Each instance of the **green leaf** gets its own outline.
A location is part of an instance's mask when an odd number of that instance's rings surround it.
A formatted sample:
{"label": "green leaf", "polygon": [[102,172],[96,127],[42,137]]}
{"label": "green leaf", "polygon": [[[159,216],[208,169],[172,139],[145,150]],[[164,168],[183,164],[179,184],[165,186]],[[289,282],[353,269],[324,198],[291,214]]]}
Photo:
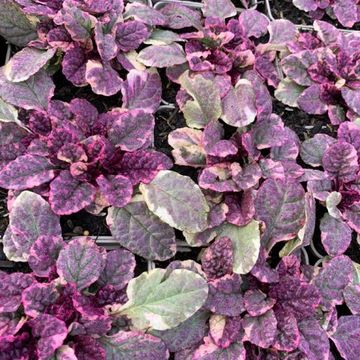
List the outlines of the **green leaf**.
{"label": "green leaf", "polygon": [[129,282],[127,290],[128,302],[120,308],[120,314],[129,316],[135,328],[140,329],[144,329],[151,328],[155,330],[166,330],[177,326],[198,311],[206,301],[208,293],[208,288],[206,280],[202,277],[194,272],[188,270],[180,269],[173,270],[168,277],[164,277],[166,269],[155,269],[147,273],[144,273]]}
{"label": "green leaf", "polygon": [[302,86],[297,84],[293,81],[288,78],[284,78],[286,79],[281,80],[277,88],[274,93],[276,98],[284,104],[293,107],[298,107],[297,101],[299,97],[305,88],[305,87]]}
{"label": "green leaf", "polygon": [[233,269],[234,273],[241,274],[246,274],[251,271],[257,260],[260,249],[260,235],[259,222],[254,220],[242,227],[240,227],[227,223],[222,226],[218,235],[217,238],[223,237],[227,237],[232,240],[234,256]]}
{"label": "green leaf", "polygon": [[148,208],[163,221],[173,227],[182,231],[193,233],[202,231],[206,229],[208,225],[208,217],[209,207],[205,198],[199,187],[191,178],[179,174],[173,171],[163,170],[158,173],[151,183],[140,185],[140,190],[143,195]]}
{"label": "green leaf", "polygon": [[222,114],[222,108],[220,94],[218,87],[214,81],[206,79],[201,75],[197,75],[193,77],[189,77],[189,71],[187,71],[178,79],[181,85],[194,100],[188,100],[181,109],[183,112],[188,126],[195,128],[204,128],[210,121],[219,119]]}
{"label": "green leaf", "polygon": [[0,121],[5,122],[14,122],[19,123],[18,118],[18,112],[15,107],[10,104],[9,104],[0,98]]}
{"label": "green leaf", "polygon": [[0,0],[0,35],[4,37],[8,41],[13,44],[21,47],[26,46],[28,42],[37,38],[35,18],[30,18],[25,15],[21,10],[19,6],[13,1],[9,0]]}

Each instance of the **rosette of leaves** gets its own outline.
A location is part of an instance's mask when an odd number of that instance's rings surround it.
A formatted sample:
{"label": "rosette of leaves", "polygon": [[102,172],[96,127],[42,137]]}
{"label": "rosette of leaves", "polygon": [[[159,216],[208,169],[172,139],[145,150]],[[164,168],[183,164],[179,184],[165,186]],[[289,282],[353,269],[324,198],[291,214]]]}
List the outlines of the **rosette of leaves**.
{"label": "rosette of leaves", "polygon": [[[165,25],[165,16],[146,4],[138,2],[124,4],[124,0],[107,0],[101,1],[75,0],[54,1],[46,2],[34,0],[27,1],[19,0],[14,0],[11,5],[25,18],[37,19],[37,39],[33,40],[33,26],[29,31],[29,35],[25,34],[30,41],[25,48],[17,53],[7,66],[8,72],[7,78],[11,81],[20,81],[17,71],[21,68],[22,78],[35,74],[42,67],[56,54],[57,58],[54,62],[57,67],[61,64],[62,71],[66,78],[76,86],[84,86],[89,85],[96,94],[110,96],[119,92],[123,81],[118,71],[124,69],[128,71],[132,69],[140,69],[144,67],[137,63],[135,50],[142,45],[145,40],[149,38],[155,26]],[[12,31],[16,33],[17,24],[11,23]],[[3,7],[8,6],[9,1],[5,1]],[[10,20],[13,13],[9,14]]]}
{"label": "rosette of leaves", "polygon": [[345,0],[341,1],[321,0],[293,0],[293,4],[299,9],[309,13],[310,16],[315,19],[321,19],[324,15],[328,15],[331,18],[338,21],[343,27],[351,28],[356,25],[360,22],[360,4],[358,0]]}
{"label": "rosette of leaves", "polygon": [[[167,4],[159,10],[166,19],[166,30],[156,30],[146,42],[152,44],[140,51],[137,59],[146,66],[165,67],[168,78],[177,83],[182,82],[178,79],[185,71],[189,70],[191,74],[203,74],[206,79],[215,79],[224,96],[228,89],[238,81],[246,70],[254,70],[262,80],[272,86],[276,87],[279,81],[277,72],[273,63],[276,51],[284,48],[286,43],[294,38],[295,32],[294,25],[287,21],[275,21],[270,23],[266,16],[255,10],[245,10],[236,18],[236,9],[230,0],[212,1],[203,0],[202,14],[179,3]],[[263,43],[259,40],[267,34],[271,35],[267,43]],[[192,28],[196,31],[188,32]]]}
{"label": "rosette of leaves", "polygon": [[82,359],[90,357],[102,360],[115,358],[126,359],[134,358],[139,360],[150,354],[157,360],[169,359],[169,350],[163,341],[155,335],[149,335],[148,331],[165,331],[178,326],[193,316],[205,303],[208,292],[208,286],[206,280],[191,269],[181,268],[155,269],[134,278],[135,256],[129,251],[123,248],[108,251],[96,245],[95,241],[87,237],[74,238],[69,242],[65,242],[61,236],[60,219],[41,196],[32,192],[24,191],[14,200],[10,214],[10,223],[3,240],[5,252],[8,258],[14,261],[27,261],[31,271],[8,273],[0,271],[0,358],[16,360],[27,359]]}
{"label": "rosette of leaves", "polygon": [[297,40],[288,44],[289,54],[284,57],[281,62],[282,69],[286,76],[280,83],[275,93],[276,97],[285,104],[297,107],[310,114],[323,114],[327,113],[332,124],[337,125],[347,119],[354,121],[359,118],[360,111],[359,68],[359,37],[352,33],[344,33],[324,21],[314,21],[315,33],[301,33],[297,35]]}
{"label": "rosette of leaves", "polygon": [[[12,190],[32,189],[48,198],[54,212],[61,215],[73,213],[85,208],[89,211],[97,213],[106,206],[124,207],[131,200],[134,187],[141,183],[148,183],[153,179],[159,170],[171,168],[172,164],[171,160],[163,154],[151,149],[153,139],[154,119],[152,114],[159,104],[161,95],[160,79],[156,71],[143,71],[131,70],[122,86],[123,100],[123,108],[116,108],[100,115],[94,106],[84,99],[74,99],[69,103],[58,101],[50,101],[48,111],[32,110],[27,113],[22,124],[11,122],[2,122],[2,152],[1,187]],[[11,137],[6,136],[11,131]]]}

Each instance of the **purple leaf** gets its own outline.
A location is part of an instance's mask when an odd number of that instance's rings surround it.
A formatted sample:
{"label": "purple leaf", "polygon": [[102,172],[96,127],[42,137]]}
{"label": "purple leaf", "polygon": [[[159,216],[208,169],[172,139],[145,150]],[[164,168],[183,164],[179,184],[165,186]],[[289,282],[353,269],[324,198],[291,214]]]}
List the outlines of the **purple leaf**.
{"label": "purple leaf", "polygon": [[343,87],[341,90],[341,94],[349,108],[355,112],[355,113],[360,114],[360,91],[358,90],[354,90],[347,87]]}
{"label": "purple leaf", "polygon": [[152,150],[138,150],[133,152],[126,152],[123,156],[121,162],[121,173],[125,175],[129,178],[133,185],[137,185],[141,182],[146,184],[152,181],[153,179],[160,170],[168,170],[172,168],[172,161],[165,154]]}
{"label": "purple leaf", "polygon": [[56,175],[55,167],[44,157],[27,154],[18,157],[0,170],[0,186],[7,189],[22,190],[32,188],[43,184],[53,179]]}
{"label": "purple leaf", "polygon": [[170,258],[174,255],[176,251],[175,234],[173,229],[168,225],[163,222],[149,210],[145,203],[140,198],[134,200],[123,208],[110,208],[107,218],[107,223],[113,236],[122,246],[143,257],[150,260],[165,260]]}
{"label": "purple leaf", "polygon": [[35,319],[30,321],[29,323],[32,329],[32,333],[34,337],[39,338],[37,345],[37,354],[40,360],[46,360],[52,357],[56,350],[62,345],[64,341],[67,336],[68,332],[66,324],[62,321],[53,316],[46,314],[42,314]]}
{"label": "purple leaf", "polygon": [[297,31],[295,25],[288,20],[284,20],[283,19],[279,20],[275,20],[271,22],[270,23],[268,29],[270,37],[269,42],[270,44],[275,45],[286,45],[286,44],[294,39]]}
{"label": "purple leaf", "polygon": [[333,10],[334,14],[341,25],[345,27],[352,28],[355,24],[359,22],[360,18],[359,15],[358,4],[356,1],[352,0],[344,0],[340,2],[335,2],[333,5]]}
{"label": "purple leaf", "polygon": [[116,249],[109,252],[107,254],[105,267],[100,275],[99,282],[102,286],[108,285],[112,285],[116,290],[120,290],[125,287],[128,282],[133,278],[135,266],[136,264],[134,255],[130,252],[124,249],[120,248],[121,249]]}
{"label": "purple leaf", "polygon": [[241,289],[242,281],[240,276],[236,274],[231,275],[226,275],[220,278],[209,281],[209,294],[204,307],[208,309],[214,313],[223,315],[228,316],[238,316],[244,311],[243,300]]}
{"label": "purple leaf", "polygon": [[360,152],[360,127],[356,124],[349,121],[347,121],[339,125],[337,134],[338,138],[338,140],[346,142],[354,146],[358,153],[359,156]]}
{"label": "purple leaf", "polygon": [[24,290],[22,294],[22,302],[24,309],[25,314],[31,317],[35,318],[46,311],[47,307],[55,302],[60,295],[56,289],[55,283],[35,283]]}
{"label": "purple leaf", "polygon": [[94,360],[106,360],[106,352],[104,348],[100,342],[96,339],[90,336],[76,336],[76,341],[74,345],[75,350],[76,360],[87,360],[91,358]]}
{"label": "purple leaf", "polygon": [[162,88],[161,87],[161,80],[159,75],[155,69],[150,69],[146,71],[131,70],[127,76],[126,80],[121,88],[123,107],[129,109],[141,109],[150,112],[155,112],[160,104]]}
{"label": "purple leaf", "polygon": [[276,350],[289,352],[295,350],[298,346],[300,342],[300,335],[296,319],[294,315],[289,311],[285,311],[281,308],[275,308],[275,313],[277,321],[277,334],[273,346]]}
{"label": "purple leaf", "polygon": [[110,64],[106,63],[104,64],[99,61],[93,60],[89,60],[86,64],[86,68],[85,77],[86,81],[91,85],[92,91],[96,94],[106,96],[110,96],[114,95],[120,91],[122,83],[123,82],[118,73],[112,68]]}
{"label": "purple leaf", "polygon": [[32,109],[43,110],[48,108],[48,104],[54,93],[55,86],[51,78],[44,70],[40,70],[34,75],[30,77],[25,81],[15,83],[7,80],[3,71],[0,71],[0,97],[5,101],[11,104],[28,110]]}
{"label": "purple leaf", "polygon": [[258,346],[263,348],[267,348],[271,346],[274,342],[276,334],[277,328],[277,321],[275,316],[273,310],[269,310],[264,314],[260,316],[252,317],[246,314],[243,320],[243,325],[247,339],[252,343]]}
{"label": "purple leaf", "polygon": [[280,117],[274,114],[270,118],[259,121],[255,124],[252,130],[253,141],[258,150],[269,148],[276,146],[280,146],[284,143],[285,131],[284,125]]}
{"label": "purple leaf", "polygon": [[105,177],[104,175],[100,175],[96,180],[97,183],[101,192],[110,205],[118,207],[123,207],[129,203],[131,199],[133,191],[133,187],[131,181],[125,176],[120,175],[112,176]]}
{"label": "purple leaf", "polygon": [[150,33],[146,25],[138,20],[126,21],[128,22],[119,23],[116,28],[116,42],[120,50],[125,51],[125,52],[137,49],[145,40],[149,37]]}
{"label": "purple leaf", "polygon": [[247,312],[252,316],[258,316],[262,315],[272,308],[276,302],[276,299],[268,298],[267,295],[258,289],[254,290],[249,290],[245,292],[244,297],[244,306]]}
{"label": "purple leaf", "polygon": [[166,16],[166,26],[172,29],[181,29],[189,27],[194,27],[197,29],[202,29],[201,20],[201,15],[199,11],[194,10],[191,8],[183,5],[179,3],[169,3],[160,9],[161,13]]}
{"label": "purple leaf", "polygon": [[0,314],[0,336],[3,338],[7,336],[11,336],[16,334],[19,331],[26,321],[24,318],[20,318],[17,314],[11,313],[2,313],[4,314]]}
{"label": "purple leaf", "polygon": [[327,253],[331,256],[335,256],[342,255],[346,251],[349,246],[351,242],[352,236],[352,230],[346,223],[327,214],[325,214],[321,221],[320,225],[321,235],[321,241]]}
{"label": "purple leaf", "polygon": [[169,353],[165,345],[162,340],[152,335],[143,333],[138,331],[119,331],[113,335],[100,338],[101,343],[106,352],[106,359],[122,359],[143,360],[150,354],[155,360],[167,360],[169,357]]}
{"label": "purple leaf", "polygon": [[246,10],[240,13],[239,22],[242,29],[247,37],[252,37],[259,38],[267,33],[268,29],[269,21],[267,17],[258,11],[254,10]]}
{"label": "purple leaf", "polygon": [[57,261],[57,270],[62,279],[63,279],[69,283],[74,283],[80,291],[88,287],[98,279],[105,265],[105,260],[104,255],[94,242],[88,238],[82,237],[71,241],[67,247],[61,250]]}
{"label": "purple leaf", "polygon": [[168,349],[172,352],[176,352],[194,345],[199,343],[204,337],[206,333],[207,327],[207,322],[209,317],[209,313],[203,310],[199,310],[199,311],[176,327],[168,330],[162,331],[152,330],[151,334],[159,338],[164,342]]}
{"label": "purple leaf", "polygon": [[21,299],[22,291],[31,285],[35,281],[33,276],[30,274],[17,273],[7,274],[1,271],[0,274],[0,313],[7,313],[16,312],[21,304]]}
{"label": "purple leaf", "polygon": [[95,33],[95,40],[98,52],[101,58],[105,63],[115,58],[118,52],[118,47],[115,40],[115,31],[107,32],[106,29],[107,25],[100,22],[96,22],[94,33]]}
{"label": "purple leaf", "polygon": [[61,236],[61,230],[59,218],[52,212],[48,203],[39,195],[31,192],[25,191],[20,194],[13,203],[11,212],[9,225],[4,236],[4,251],[8,258],[14,261],[27,261],[30,255],[30,249],[37,239],[41,236]]}
{"label": "purple leaf", "polygon": [[325,264],[318,275],[314,278],[314,284],[318,289],[322,296],[322,305],[328,310],[332,308],[333,306],[343,304],[343,292],[346,287],[352,280],[353,266],[351,261],[346,255],[340,255],[342,256],[335,257]]}
{"label": "purple leaf", "polygon": [[343,293],[346,304],[350,310],[354,315],[359,315],[360,313],[360,284],[349,284],[345,289]]}
{"label": "purple leaf", "polygon": [[30,253],[28,261],[29,265],[37,277],[48,277],[52,271],[55,264],[60,251],[66,244],[60,236],[46,236],[40,235],[33,244],[30,249]]}
{"label": "purple leaf", "polygon": [[235,88],[230,90],[227,94],[222,100],[223,113],[221,119],[226,123],[232,126],[237,127],[243,127],[248,125],[252,123],[255,119],[257,113],[255,92],[252,85],[248,80],[242,79],[236,84]]}
{"label": "purple leaf", "polygon": [[148,144],[149,138],[152,138],[154,126],[154,119],[153,115],[144,111],[139,109],[135,109],[123,113],[119,113],[108,132],[108,136],[113,145],[120,148],[121,150],[130,151],[134,151],[140,149],[146,144]]}
{"label": "purple leaf", "polygon": [[304,141],[301,146],[301,152],[300,152],[302,160],[307,164],[316,167],[322,165],[322,159],[325,152],[328,147],[336,142],[335,139],[325,134],[317,134],[311,138]]}
{"label": "purple leaf", "polygon": [[202,10],[205,17],[216,17],[221,19],[225,19],[236,15],[236,9],[233,3],[229,0],[205,0],[203,1],[204,5],[202,9]]}
{"label": "purple leaf", "polygon": [[50,185],[49,200],[52,209],[56,214],[61,215],[71,214],[76,212],[91,204],[95,197],[96,191],[96,187],[88,183],[82,182],[72,177],[69,171],[65,170],[64,169],[56,179],[52,181]]}
{"label": "purple leaf", "polygon": [[178,43],[174,43],[169,45],[152,45],[140,51],[137,60],[147,66],[151,67],[162,68],[185,63],[187,60],[183,49]]}
{"label": "purple leaf", "polygon": [[239,186],[238,186],[233,177],[234,173],[234,169],[238,173],[240,165],[236,163],[231,164],[229,163],[220,163],[203,169],[199,177],[199,186],[204,189],[209,189],[218,192],[236,192],[240,190]]}
{"label": "purple leaf", "polygon": [[315,0],[293,0],[293,4],[298,8],[301,10],[308,12],[317,10],[318,4],[319,3]]}
{"label": "purple leaf", "polygon": [[326,113],[328,106],[322,101],[320,97],[320,93],[321,89],[319,84],[313,84],[302,92],[302,94],[297,98],[297,103],[300,109],[310,114],[320,115]]}
{"label": "purple leaf", "polygon": [[221,315],[215,314],[210,317],[209,326],[210,324],[210,335],[215,344],[221,348],[227,348],[233,343],[237,340],[240,340],[243,334],[241,321],[241,317],[225,317]]}
{"label": "purple leaf", "polygon": [[79,46],[75,46],[67,50],[63,58],[62,63],[62,71],[67,80],[71,82],[76,86],[85,86],[87,83],[85,77],[86,69],[86,65],[87,59],[84,50]]}
{"label": "purple leaf", "polygon": [[329,146],[325,151],[322,159],[322,163],[325,171],[329,174],[331,178],[336,178],[344,182],[349,182],[355,179],[357,174],[359,170],[358,162],[358,158],[356,149],[350,144],[342,141],[338,141]]}
{"label": "purple leaf", "polygon": [[166,17],[159,11],[148,5],[143,4],[136,2],[131,4],[127,4],[126,9],[124,16],[124,19],[133,18],[151,26],[160,25],[162,26],[166,24]]}
{"label": "purple leaf", "polygon": [[275,243],[285,240],[289,240],[294,237],[304,224],[305,220],[305,192],[301,185],[295,181],[290,179],[284,180],[279,180],[267,179],[262,185],[258,191],[255,201],[256,217],[264,222],[266,226],[265,232],[262,237],[262,242],[268,251],[273,247]]}
{"label": "purple leaf", "polygon": [[300,341],[299,348],[306,356],[308,360],[327,360],[329,357],[329,346],[330,348],[328,337],[326,333],[315,319],[309,318],[299,322],[298,325],[300,332]]}

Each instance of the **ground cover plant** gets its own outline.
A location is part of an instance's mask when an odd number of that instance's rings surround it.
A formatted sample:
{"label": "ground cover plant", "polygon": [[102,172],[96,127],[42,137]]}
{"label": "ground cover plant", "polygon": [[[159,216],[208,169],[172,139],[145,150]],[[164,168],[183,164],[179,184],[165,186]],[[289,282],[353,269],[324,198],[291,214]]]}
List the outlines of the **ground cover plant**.
{"label": "ground cover plant", "polygon": [[[167,360],[330,360],[335,359],[356,360],[360,359],[360,124],[359,35],[343,32],[324,21],[315,20],[313,32],[301,32],[288,20],[272,21],[246,1],[206,0],[191,9],[181,2],[170,2],[154,7],[146,1],[92,0],[0,0],[0,34],[8,43],[0,73],[0,147],[1,227],[0,272],[0,360]],[[313,121],[329,123],[310,138],[287,118],[293,107]],[[346,17],[336,2],[315,2],[310,10],[332,6],[335,16]],[[97,233],[88,223],[101,223],[105,231]],[[67,229],[75,220],[79,229]],[[276,99],[284,104],[281,114]],[[103,241],[111,234],[111,244]]]}

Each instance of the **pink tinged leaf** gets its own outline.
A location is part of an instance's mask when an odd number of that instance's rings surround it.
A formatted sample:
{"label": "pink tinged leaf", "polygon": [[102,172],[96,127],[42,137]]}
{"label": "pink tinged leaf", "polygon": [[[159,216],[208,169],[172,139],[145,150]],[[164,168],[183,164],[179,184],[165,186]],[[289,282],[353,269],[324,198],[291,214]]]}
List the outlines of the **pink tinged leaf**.
{"label": "pink tinged leaf", "polygon": [[346,208],[343,214],[344,218],[349,226],[353,229],[359,233],[360,231],[360,204],[355,204],[351,206]]}
{"label": "pink tinged leaf", "polygon": [[328,337],[326,333],[315,319],[309,318],[299,322],[298,325],[300,332],[300,341],[299,348],[306,356],[308,360],[327,360],[329,357],[329,349],[330,347]]}
{"label": "pink tinged leaf", "polygon": [[154,126],[154,119],[153,115],[142,110],[136,109],[123,113],[119,113],[117,117],[111,126],[108,132],[108,138],[115,147],[119,147],[121,150],[128,151],[134,151],[140,149],[145,145],[148,144],[149,138],[152,138]]}
{"label": "pink tinged leaf", "polygon": [[345,289],[343,293],[346,304],[350,310],[352,314],[356,315],[360,315],[360,284],[349,284]]}
{"label": "pink tinged leaf", "polygon": [[342,26],[346,27],[351,28],[360,20],[359,17],[359,12],[358,5],[357,1],[351,0],[344,0],[340,2],[335,2],[333,5],[333,10],[334,14]]}
{"label": "pink tinged leaf", "polygon": [[346,142],[353,145],[357,151],[359,156],[360,152],[360,127],[356,124],[349,121],[347,121],[339,125],[337,134],[338,138],[338,140]]}
{"label": "pink tinged leaf", "polygon": [[61,320],[53,316],[46,314],[42,314],[35,319],[30,321],[29,323],[32,329],[32,333],[35,338],[39,338],[37,345],[37,354],[40,360],[46,360],[50,358],[54,355],[56,350],[62,345],[64,341],[67,336],[68,332],[66,324]]}
{"label": "pink tinged leaf", "polygon": [[323,102],[320,98],[320,85],[316,84],[313,84],[305,90],[302,93],[298,98],[297,103],[300,109],[310,114],[320,115],[325,113],[328,109],[327,104]]}
{"label": "pink tinged leaf", "polygon": [[72,176],[68,170],[63,170],[57,178],[51,182],[50,187],[49,200],[52,210],[59,215],[63,215],[75,213],[87,206],[90,205],[95,198],[96,190],[95,186],[94,186],[89,183],[79,181]]}
{"label": "pink tinged leaf", "polygon": [[233,178],[235,182],[241,190],[248,190],[257,185],[262,176],[261,167],[256,163],[246,165],[242,168],[239,166],[233,166],[237,163],[232,164],[232,170]]}
{"label": "pink tinged leaf", "polygon": [[162,90],[160,77],[158,73],[155,69],[150,69],[146,71],[131,70],[121,88],[123,107],[129,109],[141,109],[150,112],[155,112],[160,104]]}
{"label": "pink tinged leaf", "polygon": [[294,350],[299,346],[300,340],[300,334],[295,316],[289,311],[285,311],[281,308],[275,308],[275,314],[277,321],[277,332],[275,340],[273,346],[276,350],[290,352]]}
{"label": "pink tinged leaf", "polygon": [[283,144],[285,136],[285,130],[284,125],[280,117],[274,114],[269,118],[256,122],[252,130],[252,135],[253,141],[258,150],[269,148],[276,146],[280,146]]}
{"label": "pink tinged leaf", "polygon": [[22,303],[24,307],[25,314],[31,317],[35,318],[41,314],[45,312],[48,306],[55,303],[59,296],[60,295],[56,289],[55,283],[35,283],[24,290],[22,294]]}
{"label": "pink tinged leaf", "polygon": [[204,337],[204,343],[199,346],[195,351],[191,351],[188,357],[176,359],[177,360],[225,360],[229,359],[244,360],[246,359],[246,350],[242,342],[235,342],[228,347],[224,348],[219,347],[215,344],[210,336]]}
{"label": "pink tinged leaf", "polygon": [[269,310],[264,314],[260,316],[252,317],[246,314],[243,320],[243,325],[245,332],[247,340],[253,344],[263,348],[267,348],[274,344],[277,328],[277,321],[273,310]]}
{"label": "pink tinged leaf", "polygon": [[145,40],[150,36],[150,32],[147,27],[144,23],[136,20],[132,20],[117,24],[116,32],[116,42],[120,50],[125,51],[125,52],[137,49],[143,42]]}
{"label": "pink tinged leaf", "polygon": [[281,161],[296,160],[299,154],[301,142],[300,142],[299,138],[294,131],[286,127],[285,126],[284,132],[285,140],[281,146],[277,147],[272,147],[271,152],[271,158],[274,160]]}
{"label": "pink tinged leaf", "polygon": [[52,212],[48,203],[39,195],[31,192],[25,191],[20,194],[13,203],[10,218],[9,226],[6,231],[3,240],[5,253],[8,258],[14,261],[27,261],[29,257],[31,247],[40,236],[61,236],[61,230],[59,217]]}
{"label": "pink tinged leaf", "polygon": [[314,285],[316,285],[322,296],[322,305],[328,310],[332,308],[333,306],[343,304],[343,292],[347,285],[351,282],[352,278],[353,268],[352,262],[346,255],[342,255],[336,257],[332,259],[324,265],[319,274],[315,277],[314,281]]}
{"label": "pink tinged leaf", "polygon": [[315,136],[307,140],[302,143],[301,148],[300,154],[303,161],[307,164],[316,167],[322,165],[322,159],[324,154],[328,147],[336,142],[335,139],[325,134],[316,134]]}
{"label": "pink tinged leaf", "polygon": [[226,275],[220,278],[211,280],[208,282],[209,286],[209,294],[206,302],[204,307],[214,313],[226,316],[239,316],[244,310],[243,300],[242,293],[241,289],[242,281],[240,276],[236,274]]}
{"label": "pink tinged leaf", "polygon": [[108,26],[100,22],[96,23],[94,32],[95,34],[95,40],[97,48],[101,58],[105,63],[115,58],[118,52],[118,47],[115,40],[115,35],[114,31],[108,32],[104,29]]}
{"label": "pink tinged leaf", "polygon": [[268,29],[270,36],[269,43],[273,45],[285,45],[289,42],[295,39],[295,38],[297,31],[295,25],[289,21],[281,19],[282,20],[277,20],[270,22]]}
{"label": "pink tinged leaf", "polygon": [[358,90],[354,90],[347,87],[343,87],[341,90],[341,94],[349,108],[355,112],[355,113],[360,115],[360,91]]}
{"label": "pink tinged leaf", "polygon": [[203,169],[199,177],[199,186],[204,189],[208,189],[219,192],[236,192],[241,190],[236,183],[233,178],[232,165],[234,164],[226,163],[220,163]]}
{"label": "pink tinged leaf", "polygon": [[9,313],[17,311],[17,310],[21,304],[21,297],[22,291],[31,285],[35,281],[33,276],[30,274],[17,273],[7,274],[3,272],[0,272],[0,313]]}
{"label": "pink tinged leaf", "polygon": [[259,38],[267,33],[268,29],[269,21],[267,17],[261,13],[255,10],[246,10],[240,13],[239,22],[242,29],[247,37],[252,37]]}
{"label": "pink tinged leaf", "polygon": [[158,360],[165,360],[169,359],[169,352],[162,340],[152,335],[143,333],[138,331],[120,331],[110,336],[103,337],[99,340],[106,352],[106,359],[124,359],[143,360],[151,354],[152,358]]}
{"label": "pink tinged leaf", "polygon": [[271,288],[269,295],[276,300],[278,305],[285,311],[289,311],[299,320],[300,320],[306,317],[314,316],[315,310],[319,304],[321,299],[319,292],[315,286],[301,281],[300,279],[287,276],[277,284]]}
{"label": "pink tinged leaf", "polygon": [[229,0],[204,0],[204,6],[202,9],[203,13],[205,17],[216,17],[221,19],[225,19],[236,15],[236,9],[233,3]]}
{"label": "pink tinged leaf", "polygon": [[133,191],[133,187],[131,181],[125,176],[120,175],[112,176],[105,177],[104,175],[100,175],[96,180],[97,183],[101,192],[110,205],[118,207],[122,207],[129,203],[131,199]]}
{"label": "pink tinged leaf", "polygon": [[210,329],[210,335],[215,344],[221,348],[227,348],[233,343],[237,340],[240,340],[243,334],[242,329],[241,317],[225,317],[217,314],[211,316],[209,321]]}
{"label": "pink tinged leaf", "polygon": [[91,238],[82,237],[72,240],[69,245],[60,252],[57,262],[57,270],[61,278],[68,282],[68,283],[75,284],[78,289],[82,290],[88,287],[98,279],[105,265],[105,259],[104,254]]}
{"label": "pink tinged leaf", "polygon": [[82,43],[86,43],[87,39],[91,37],[93,29],[97,21],[95,17],[84,11],[83,11],[73,3],[69,1],[70,2],[64,2],[63,7],[56,15],[54,19],[55,24],[60,25],[64,25],[66,29],[71,36],[74,41]]}
{"label": "pink tinged leaf", "polygon": [[123,82],[119,75],[117,71],[113,69],[109,63],[104,64],[99,61],[93,60],[89,60],[86,65],[85,79],[90,85],[94,93],[105,96],[110,96],[114,95],[120,91],[122,83]]}
{"label": "pink tinged leaf", "polygon": [[201,16],[200,12],[192,9],[179,3],[169,3],[160,9],[160,11],[166,18],[166,26],[172,29],[181,29],[189,27],[195,27],[197,30],[202,28],[201,20]]}
{"label": "pink tinged leaf", "polygon": [[262,173],[262,177],[266,178],[279,179],[285,179],[285,170],[283,164],[279,161],[274,161],[271,159],[261,159],[259,163],[260,168],[261,166]]}
{"label": "pink tinged leaf", "polygon": [[133,185],[137,185],[141,182],[146,184],[151,182],[160,170],[168,170],[172,168],[172,161],[165,154],[158,152],[154,150],[138,150],[133,152],[126,152],[123,156],[121,162],[121,173],[130,179],[130,180]]}
{"label": "pink tinged leaf", "polygon": [[3,71],[0,71],[0,97],[5,101],[11,104],[27,110],[35,109],[38,110],[46,110],[48,106],[48,103],[54,94],[54,90],[55,86],[50,76],[44,70],[40,70],[34,75],[30,77],[25,81],[15,83],[7,80]]}
{"label": "pink tinged leaf", "polygon": [[150,67],[163,68],[171,66],[183,64],[187,61],[183,48],[177,43],[175,43],[168,45],[152,45],[140,51],[137,60],[143,64]]}
{"label": "pink tinged leaf", "polygon": [[134,271],[136,264],[134,255],[130,252],[124,249],[120,248],[111,251],[107,253],[105,268],[103,270],[98,281],[102,286],[108,285],[112,285],[116,290],[120,290],[124,288],[127,284],[134,276]]}
{"label": "pink tinged leaf", "polygon": [[328,147],[324,153],[322,160],[323,167],[327,174],[329,174],[331,178],[335,178],[341,180],[339,181],[348,182],[353,181],[356,177],[359,170],[357,150],[350,144],[342,141],[338,141]]}
{"label": "pink tinged leaf", "polygon": [[66,244],[60,236],[46,236],[40,235],[32,245],[30,249],[30,255],[28,261],[29,265],[37,277],[48,277],[52,271],[55,264],[60,251]]}
{"label": "pink tinged leaf", "polygon": [[244,297],[244,306],[247,312],[252,316],[257,316],[262,315],[272,308],[276,302],[276,300],[272,298],[268,298],[266,294],[264,294],[259,288],[254,290],[249,290],[245,292]]}
{"label": "pink tinged leaf", "polygon": [[[84,0],[86,10],[91,13],[99,13],[99,14],[111,11],[113,6],[115,11],[117,10],[121,11],[123,10],[123,6],[122,1],[118,2],[120,1],[115,2],[110,0],[96,1],[98,0]],[[118,6],[121,9],[117,9]]]}
{"label": "pink tinged leaf", "polygon": [[192,316],[186,320],[176,327],[165,331],[152,330],[151,334],[159,338],[164,342],[170,352],[177,352],[181,350],[197,344],[203,339],[206,333],[207,329],[207,322],[209,318],[209,313],[204,310],[199,310]]}
{"label": "pink tinged leaf", "polygon": [[50,49],[46,51],[36,49],[36,48],[27,47],[22,50],[16,53],[5,66],[3,69],[5,76],[9,81],[14,82],[21,82],[29,79],[33,75],[37,73],[40,69],[44,67],[49,60],[55,55],[56,49]]}
{"label": "pink tinged leaf", "polygon": [[269,252],[276,242],[293,239],[305,222],[305,193],[303,187],[298,183],[292,179],[280,180],[267,179],[262,185],[258,191],[255,201],[256,217],[265,223],[266,227],[265,231],[262,237],[262,243]]}
{"label": "pink tinged leaf", "polygon": [[85,77],[86,69],[86,65],[87,59],[84,50],[79,46],[75,46],[67,50],[63,58],[62,63],[62,71],[67,80],[71,82],[76,86],[85,86],[87,83]]}
{"label": "pink tinged leaf", "polygon": [[221,277],[227,274],[231,274],[233,265],[233,252],[232,241],[227,237],[221,237],[208,247],[204,252],[201,259],[202,267],[207,276],[212,279]]}
{"label": "pink tinged leaf", "polygon": [[321,235],[321,241],[327,253],[331,256],[335,256],[342,255],[346,251],[349,246],[351,242],[352,236],[352,230],[346,223],[327,214],[325,214],[321,221],[320,225]]}
{"label": "pink tinged leaf", "polygon": [[230,90],[227,94],[222,100],[222,107],[223,109],[222,120],[229,125],[236,127],[243,127],[248,125],[252,123],[255,119],[257,113],[255,92],[252,85],[248,80],[242,79],[236,84],[235,88]]}
{"label": "pink tinged leaf", "polygon": [[125,11],[124,17],[125,19],[132,18],[140,21],[148,25],[153,26],[159,25],[162,26],[166,24],[166,17],[159,11],[148,5],[143,4],[135,2],[131,4],[127,4]]}
{"label": "pink tinged leaf", "polygon": [[318,1],[314,0],[294,0],[293,3],[295,6],[301,10],[308,12],[317,10],[318,5]]}
{"label": "pink tinged leaf", "polygon": [[252,190],[243,191],[242,194],[227,194],[225,198],[225,203],[228,207],[228,211],[226,214],[226,220],[230,223],[239,226],[244,226],[250,222],[253,218],[255,214],[255,210],[254,203],[255,195]]}
{"label": "pink tinged leaf", "polygon": [[26,154],[18,157],[0,170],[0,186],[7,189],[22,190],[35,187],[45,183],[51,180],[56,176],[56,172],[54,166],[44,157]]}
{"label": "pink tinged leaf", "polygon": [[359,359],[360,355],[360,349],[358,345],[360,340],[360,316],[356,315],[351,315],[349,316],[344,316],[340,317],[337,329],[335,333],[331,337],[335,344],[342,357],[347,360],[355,360]]}
{"label": "pink tinged leaf", "polygon": [[81,320],[95,320],[99,318],[100,316],[104,315],[105,311],[102,307],[99,307],[94,296],[86,296],[77,291],[73,291],[72,298],[72,302],[75,309],[81,314],[82,318]]}
{"label": "pink tinged leaf", "polygon": [[123,208],[110,208],[107,218],[107,223],[113,236],[120,244],[134,253],[150,260],[158,260],[163,261],[172,257],[176,251],[176,246],[174,229],[163,222],[149,210],[145,202],[141,201],[133,201]]}

